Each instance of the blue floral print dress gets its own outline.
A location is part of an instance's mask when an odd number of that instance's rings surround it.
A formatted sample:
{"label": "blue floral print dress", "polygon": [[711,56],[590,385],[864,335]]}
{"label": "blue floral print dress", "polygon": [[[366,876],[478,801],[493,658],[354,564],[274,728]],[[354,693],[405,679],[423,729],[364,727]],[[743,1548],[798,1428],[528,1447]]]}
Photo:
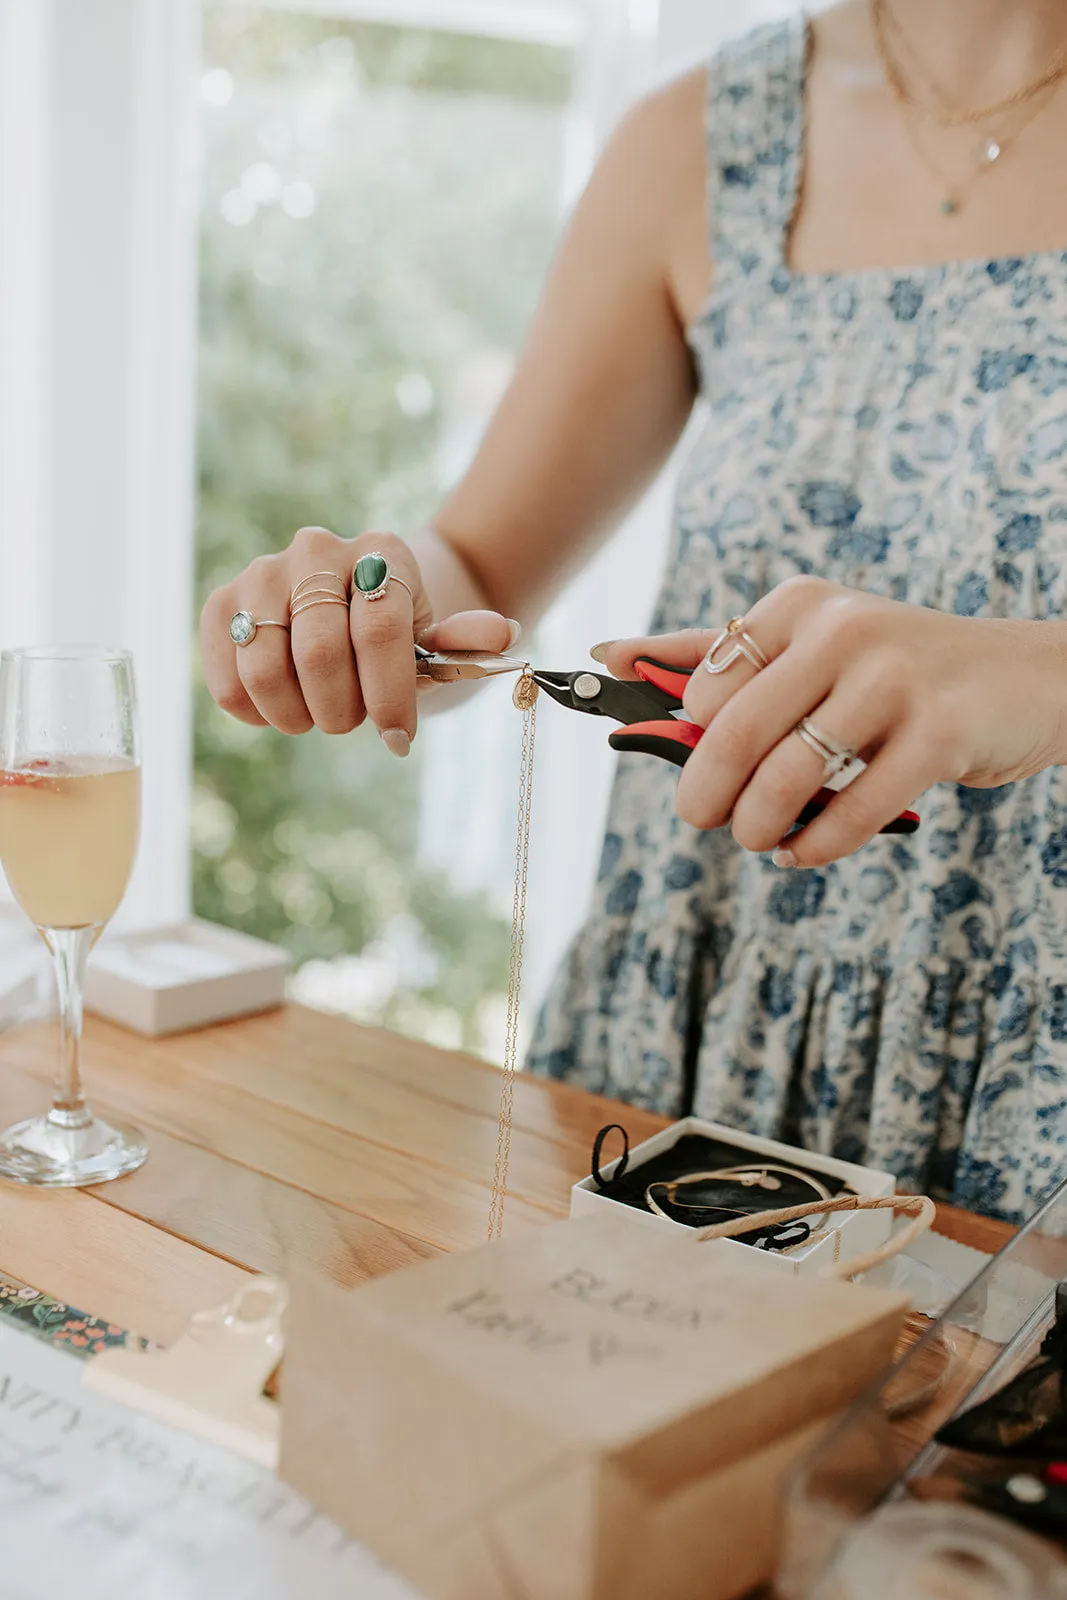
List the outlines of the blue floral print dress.
{"label": "blue floral print dress", "polygon": [[[918,835],[881,838],[824,871],[782,871],[737,847],[728,832],[699,833],[675,816],[675,770],[644,756],[620,758],[592,915],[572,947],[532,1042],[531,1070],[672,1115],[686,1111],[894,1172],[902,1185],[1018,1221],[1067,1173],[1067,787],[1061,770],[988,791],[943,784],[923,797]],[[785,254],[801,169],[807,40],[805,23],[796,19],[761,29],[722,51],[709,66],[709,168],[715,290],[689,331],[708,415],[679,483],[672,545],[654,629],[718,626],[794,573],[814,573],[858,589],[959,614],[1042,619],[1067,613],[1067,252],[934,266],[810,274],[791,271]]]}

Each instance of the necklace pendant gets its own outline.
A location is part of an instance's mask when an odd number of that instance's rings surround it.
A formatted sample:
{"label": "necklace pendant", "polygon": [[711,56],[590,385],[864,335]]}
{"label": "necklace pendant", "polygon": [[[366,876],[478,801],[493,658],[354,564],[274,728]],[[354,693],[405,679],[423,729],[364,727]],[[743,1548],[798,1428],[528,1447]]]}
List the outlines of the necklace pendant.
{"label": "necklace pendant", "polygon": [[960,210],[960,204],[959,199],[955,196],[950,194],[945,196],[940,203],[940,210],[941,214],[947,217],[955,214]]}
{"label": "necklace pendant", "polygon": [[515,707],[525,713],[532,709],[539,695],[539,686],[527,668],[515,682],[512,699]]}
{"label": "necklace pendant", "polygon": [[999,141],[993,136],[987,136],[982,139],[979,148],[978,159],[982,166],[991,166],[996,162],[1002,153],[1002,147]]}

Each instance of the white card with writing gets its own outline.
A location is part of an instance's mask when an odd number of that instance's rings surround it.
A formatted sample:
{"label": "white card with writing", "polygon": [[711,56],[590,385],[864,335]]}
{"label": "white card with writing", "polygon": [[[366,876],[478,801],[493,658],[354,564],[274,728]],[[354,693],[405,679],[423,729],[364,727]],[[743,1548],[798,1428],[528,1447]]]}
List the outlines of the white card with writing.
{"label": "white card with writing", "polygon": [[79,1600],[114,1600],[116,1594],[146,1600],[201,1600],[212,1592],[239,1600],[415,1600],[417,1593],[267,1471],[81,1388],[81,1362],[0,1323],[0,1588],[5,1600],[48,1600],[76,1583]]}

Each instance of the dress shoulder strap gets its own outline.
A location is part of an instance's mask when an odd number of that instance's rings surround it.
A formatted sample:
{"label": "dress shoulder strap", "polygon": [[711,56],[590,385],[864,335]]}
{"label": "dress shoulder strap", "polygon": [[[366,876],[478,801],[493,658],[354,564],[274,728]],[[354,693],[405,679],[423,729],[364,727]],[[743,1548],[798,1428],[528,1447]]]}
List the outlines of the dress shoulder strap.
{"label": "dress shoulder strap", "polygon": [[809,31],[807,19],[800,14],[766,25],[722,46],[708,65],[707,126],[708,217],[717,282],[783,263],[801,176]]}

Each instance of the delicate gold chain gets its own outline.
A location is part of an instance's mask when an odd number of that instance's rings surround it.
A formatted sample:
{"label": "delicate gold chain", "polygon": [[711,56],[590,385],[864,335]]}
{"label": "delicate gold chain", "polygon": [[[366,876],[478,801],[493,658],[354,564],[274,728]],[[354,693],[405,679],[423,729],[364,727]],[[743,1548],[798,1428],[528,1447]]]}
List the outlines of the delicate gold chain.
{"label": "delicate gold chain", "polygon": [[951,181],[933,160],[923,146],[906,107],[902,107],[902,120],[906,135],[916,157],[927,172],[946,191],[940,207],[944,215],[951,215],[958,211],[963,194],[979,177],[991,170],[996,160],[1005,153],[1048,102],[1037,102],[1028,108],[1026,115],[1009,133],[1003,133],[983,144],[983,152],[991,148],[992,154],[983,153],[973,164],[971,170],[960,179]]}
{"label": "delicate gold chain", "polygon": [[1048,66],[1036,77],[1001,100],[985,107],[963,110],[947,108],[944,103],[944,92],[921,66],[917,73],[941,104],[936,108],[916,98],[911,92],[892,54],[886,32],[887,20],[907,49],[915,66],[916,58],[899,22],[888,9],[884,0],[871,0],[872,27],[877,51],[890,88],[896,97],[922,115],[946,127],[959,126],[987,121],[1026,102],[1067,74],[1067,45],[1057,51]]}
{"label": "delicate gold chain", "polygon": [[518,1046],[522,967],[523,963],[536,726],[536,706],[538,687],[528,666],[516,684],[513,699],[516,707],[523,712],[515,864],[503,1071],[499,1111],[497,1146],[487,1238],[491,1241],[501,1236],[510,1154],[515,1077]]}

